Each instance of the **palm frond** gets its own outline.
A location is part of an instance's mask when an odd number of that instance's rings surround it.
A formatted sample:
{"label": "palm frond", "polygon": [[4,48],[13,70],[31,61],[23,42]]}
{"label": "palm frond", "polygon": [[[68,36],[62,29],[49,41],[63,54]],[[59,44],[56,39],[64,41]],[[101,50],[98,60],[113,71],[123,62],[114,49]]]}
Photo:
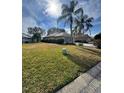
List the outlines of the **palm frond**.
{"label": "palm frond", "polygon": [[58,22],[64,19],[66,19],[66,16],[67,18],[70,14],[71,13],[67,13],[63,15],[58,18],[57,21]]}
{"label": "palm frond", "polygon": [[75,17],[74,23],[77,25],[81,24],[80,23],[80,21],[76,18]]}
{"label": "palm frond", "polygon": [[62,5],[62,9],[69,9],[68,5],[64,4]]}
{"label": "palm frond", "polygon": [[78,1],[76,0],[72,0],[70,3],[70,11],[73,12],[78,3]]}
{"label": "palm frond", "polygon": [[70,10],[68,6],[69,5],[63,4],[62,7],[62,14],[61,12],[62,15],[70,12]]}
{"label": "palm frond", "polygon": [[85,30],[86,33],[88,30],[91,36],[91,32],[90,28],[94,26],[90,23],[86,23],[86,27],[87,27]]}
{"label": "palm frond", "polygon": [[87,21],[88,22],[91,22],[95,19],[93,17],[87,18],[86,22]]}
{"label": "palm frond", "polygon": [[88,25],[90,28],[94,26],[93,25],[89,23]]}
{"label": "palm frond", "polygon": [[70,23],[70,18],[68,17],[70,16],[66,17],[64,24],[64,28],[66,25],[66,24]]}
{"label": "palm frond", "polygon": [[78,9],[73,13],[77,14],[81,13],[82,16],[83,14],[83,8],[80,8]]}
{"label": "palm frond", "polygon": [[85,15],[83,16],[84,20],[87,20],[88,16],[89,15]]}

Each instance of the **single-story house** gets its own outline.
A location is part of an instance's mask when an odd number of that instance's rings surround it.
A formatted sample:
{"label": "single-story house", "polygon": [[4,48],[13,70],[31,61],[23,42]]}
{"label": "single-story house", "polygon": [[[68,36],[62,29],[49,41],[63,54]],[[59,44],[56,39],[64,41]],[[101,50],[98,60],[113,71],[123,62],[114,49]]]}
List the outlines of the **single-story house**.
{"label": "single-story house", "polygon": [[61,43],[66,44],[71,43],[71,37],[68,33],[64,32],[56,32],[51,34],[50,34],[43,38],[43,41],[53,43]]}
{"label": "single-story house", "polygon": [[47,34],[43,39],[42,41],[50,43],[57,43],[66,44],[73,43],[74,40],[74,42],[78,42],[87,43],[92,42],[92,37],[91,37],[87,34],[85,34],[85,35],[81,33],[77,35],[74,35],[73,40],[72,42],[72,38],[71,35],[67,33],[64,29],[56,28],[50,28],[47,32]]}
{"label": "single-story house", "polygon": [[22,43],[31,43],[32,41],[32,36],[29,35],[25,33],[22,33]]}
{"label": "single-story house", "polygon": [[85,34],[78,34],[80,35],[76,35],[74,39],[76,43],[77,42],[88,43],[93,41],[93,38],[91,37],[87,34],[83,35]]}

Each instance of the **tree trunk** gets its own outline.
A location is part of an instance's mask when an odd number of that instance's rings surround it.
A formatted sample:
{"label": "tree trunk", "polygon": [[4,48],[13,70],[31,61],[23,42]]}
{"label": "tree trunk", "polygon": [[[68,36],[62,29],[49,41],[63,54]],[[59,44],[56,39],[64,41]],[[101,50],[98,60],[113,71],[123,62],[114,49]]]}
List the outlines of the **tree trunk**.
{"label": "tree trunk", "polygon": [[73,32],[72,28],[73,20],[71,16],[70,21],[70,25],[71,37],[71,43],[74,43],[73,36]]}
{"label": "tree trunk", "polygon": [[70,26],[71,36],[71,43],[73,43],[73,33],[72,28],[72,24],[70,22]]}

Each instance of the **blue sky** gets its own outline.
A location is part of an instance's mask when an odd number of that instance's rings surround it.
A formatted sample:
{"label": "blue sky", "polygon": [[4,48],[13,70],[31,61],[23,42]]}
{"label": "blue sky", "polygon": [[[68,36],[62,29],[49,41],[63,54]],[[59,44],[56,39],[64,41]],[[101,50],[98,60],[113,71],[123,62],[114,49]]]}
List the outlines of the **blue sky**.
{"label": "blue sky", "polygon": [[[71,0],[21,0],[23,1],[22,4],[23,4],[22,7],[22,31],[26,33],[27,31],[27,27],[31,27],[38,26],[43,28],[47,31],[48,29],[52,27],[56,27],[57,24],[56,21],[59,15],[60,17],[61,13],[61,5],[64,4],[69,4],[69,1]],[[83,7],[84,11],[84,13],[89,15],[89,16],[94,18],[93,27],[91,30],[92,31],[92,35],[94,35],[100,32],[101,30],[101,0],[78,0],[79,2],[78,8],[79,7]],[[61,28],[65,28],[69,33],[69,27],[67,26],[65,26],[60,23],[59,26]]]}

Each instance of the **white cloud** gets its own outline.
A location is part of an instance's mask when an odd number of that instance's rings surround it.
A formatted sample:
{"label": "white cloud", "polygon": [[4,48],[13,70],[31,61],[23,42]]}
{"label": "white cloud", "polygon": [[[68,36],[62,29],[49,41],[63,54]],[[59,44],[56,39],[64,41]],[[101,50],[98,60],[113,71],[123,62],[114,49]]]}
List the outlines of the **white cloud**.
{"label": "white cloud", "polygon": [[70,28],[65,28],[65,30],[68,34],[72,33],[70,31]]}
{"label": "white cloud", "polygon": [[41,10],[42,12],[46,7],[47,2],[46,1],[48,0],[36,0],[36,2],[39,6],[39,7]]}
{"label": "white cloud", "polygon": [[23,6],[27,9],[30,14],[30,16],[34,18],[34,19],[38,19],[38,17],[34,10],[33,5],[34,7],[33,3],[29,3],[29,5],[27,5]]}
{"label": "white cloud", "polygon": [[28,32],[27,28],[30,27],[39,26],[37,27],[45,28],[45,25],[43,23],[39,25],[37,24],[35,20],[31,17],[23,17],[22,26],[22,32],[27,33]]}
{"label": "white cloud", "polygon": [[101,15],[101,0],[90,0],[86,1],[87,0],[83,1],[80,3],[79,2],[79,6],[83,7],[84,8],[84,12],[90,16],[95,18],[93,19],[96,19],[100,17]]}
{"label": "white cloud", "polygon": [[59,2],[53,1],[49,1],[47,7],[46,12],[50,15],[54,17],[56,17],[60,16],[61,12],[61,4]]}
{"label": "white cloud", "polygon": [[35,20],[31,17],[23,17],[22,26],[22,30],[23,32],[27,32],[27,28],[29,27],[36,26],[37,25]]}
{"label": "white cloud", "polygon": [[[27,32],[27,27],[32,26],[42,26],[43,28],[48,29],[49,27],[56,26],[56,20],[55,20],[57,17],[58,16],[61,14],[61,5],[64,3],[66,3],[70,1],[71,0],[33,0],[35,1],[31,0],[34,2],[31,2],[24,4],[24,6],[28,11],[30,13],[27,18],[27,16],[25,17],[23,17],[23,22],[22,26],[23,32]],[[79,0],[79,6],[83,7],[84,9],[85,14],[88,14],[90,16],[95,18],[95,19],[99,18],[101,14],[100,13],[100,9],[101,11],[100,6],[101,8],[100,1],[101,0]],[[45,21],[41,22],[43,18],[47,18],[48,19],[47,22],[49,19],[49,22],[42,23]],[[69,34],[70,32],[70,30],[67,26],[66,29]],[[41,20],[39,24],[40,25],[37,25],[37,21],[36,23],[37,20]],[[100,20],[99,22],[94,22],[95,26],[97,24],[100,24]],[[45,17],[43,14],[42,16],[42,12],[45,13]],[[41,12],[41,16],[39,16],[40,12]],[[46,17],[47,16],[49,17]]]}
{"label": "white cloud", "polygon": [[61,15],[61,8],[62,2],[61,4],[60,0],[36,0],[39,6],[40,8],[41,6],[41,10],[42,9],[44,14],[52,17],[56,17],[55,18]]}

